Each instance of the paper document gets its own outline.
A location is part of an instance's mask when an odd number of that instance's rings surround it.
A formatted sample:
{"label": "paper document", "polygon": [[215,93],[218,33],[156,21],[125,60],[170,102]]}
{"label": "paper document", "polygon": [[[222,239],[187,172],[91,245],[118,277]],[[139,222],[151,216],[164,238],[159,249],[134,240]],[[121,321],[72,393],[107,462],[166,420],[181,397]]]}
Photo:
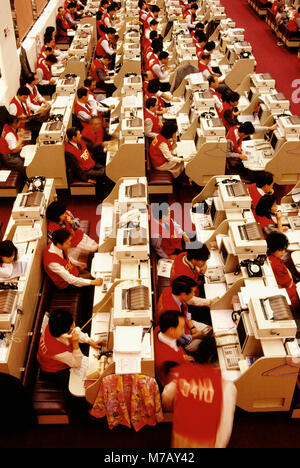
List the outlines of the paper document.
{"label": "paper document", "polygon": [[293,189],[292,192],[292,198],[295,203],[298,203],[300,200],[300,190],[298,189]]}
{"label": "paper document", "polygon": [[213,284],[205,283],[204,286],[205,293],[205,297],[208,299],[212,299],[217,297],[221,297],[226,293],[227,289],[226,283],[217,283]]}
{"label": "paper document", "polygon": [[116,374],[141,373],[141,360],[143,326],[117,326],[114,335],[114,349],[113,356],[116,368]]}
{"label": "paper document", "polygon": [[25,226],[17,226],[15,232],[13,239],[14,244],[15,243],[20,243],[29,242],[41,238],[42,236],[41,228],[39,227]]}
{"label": "paper document", "polygon": [[1,170],[0,173],[0,182],[6,182],[11,172],[10,170]]}
{"label": "paper document", "polygon": [[157,270],[157,275],[160,276],[168,278],[170,278],[171,269],[173,264],[173,260],[171,259],[161,259],[158,261]]}

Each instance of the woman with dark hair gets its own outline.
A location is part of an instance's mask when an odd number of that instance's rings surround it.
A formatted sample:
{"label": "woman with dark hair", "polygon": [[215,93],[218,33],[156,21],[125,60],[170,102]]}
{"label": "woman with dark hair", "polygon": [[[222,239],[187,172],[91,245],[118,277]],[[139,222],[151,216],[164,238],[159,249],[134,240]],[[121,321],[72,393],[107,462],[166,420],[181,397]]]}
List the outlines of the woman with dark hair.
{"label": "woman with dark hair", "polygon": [[18,261],[18,250],[11,240],[7,240],[0,242],[0,281],[6,280],[20,276],[22,274],[24,274],[26,269],[25,262]]}
{"label": "woman with dark hair", "polygon": [[289,243],[287,238],[284,234],[277,231],[273,231],[266,237],[268,259],[269,259],[272,269],[278,285],[281,288],[285,288],[288,294],[291,301],[292,311],[299,310],[300,305],[296,286],[292,274],[286,265],[283,260]]}
{"label": "woman with dark hair", "polygon": [[96,242],[92,239],[80,229],[80,220],[74,217],[72,213],[68,211],[65,205],[59,202],[52,202],[48,207],[46,211],[46,216],[48,223],[47,234],[48,238],[48,242],[52,242],[52,236],[53,232],[59,229],[65,229],[72,234],[71,246],[68,250],[68,255],[73,264],[83,269],[87,268],[86,261],[82,261],[90,254],[96,252],[98,247]]}
{"label": "woman with dark hair", "polygon": [[150,156],[152,166],[155,170],[168,171],[177,179],[184,170],[184,162],[190,161],[194,156],[189,156],[184,158],[178,157],[173,153],[177,145],[177,125],[178,124],[166,121],[164,124],[158,136],[154,138],[150,146],[149,154]]}
{"label": "woman with dark hair", "polygon": [[278,208],[274,194],[262,196],[258,202],[255,209],[255,217],[257,222],[261,225],[263,231],[267,236],[271,231],[277,230],[282,233],[288,228],[282,226],[282,212]]}

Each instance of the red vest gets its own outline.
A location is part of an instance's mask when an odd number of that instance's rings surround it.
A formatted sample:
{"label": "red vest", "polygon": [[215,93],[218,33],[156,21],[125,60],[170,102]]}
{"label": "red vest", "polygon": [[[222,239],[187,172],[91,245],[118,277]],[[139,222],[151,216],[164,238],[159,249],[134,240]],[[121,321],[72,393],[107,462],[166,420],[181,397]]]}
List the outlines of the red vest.
{"label": "red vest", "polygon": [[230,129],[230,127],[228,123],[224,117],[224,113],[227,109],[228,110],[232,111],[232,107],[227,101],[223,102],[222,108],[220,108],[218,113],[227,131],[231,130]]}
{"label": "red vest", "polygon": [[170,310],[174,310],[183,311],[185,315],[185,333],[189,335],[191,334],[189,325],[187,319],[188,307],[186,303],[182,303],[182,310],[174,298],[172,292],[172,286],[164,289],[159,299],[154,317],[154,321],[155,325],[158,325],[160,315],[164,312]]}
{"label": "red vest", "polygon": [[168,230],[163,223],[159,223],[153,216],[151,220],[152,235],[157,234],[162,238],[161,247],[164,252],[168,255],[172,255],[176,249],[182,250],[182,245],[181,243],[182,235],[176,232],[174,222],[170,217],[170,229]]}
{"label": "red vest", "polygon": [[87,171],[91,169],[95,166],[95,162],[92,158],[89,152],[86,147],[85,143],[83,142],[80,143],[81,147],[82,148],[78,148],[74,146],[74,145],[67,142],[65,145],[65,152],[69,152],[75,156],[80,166],[80,167],[83,171]]}
{"label": "red vest", "polygon": [[102,56],[106,55],[106,53],[102,45],[103,40],[104,41],[108,41],[108,36],[105,34],[99,38],[99,39],[96,46],[95,52],[96,56]]}
{"label": "red vest", "polygon": [[[63,28],[68,29],[70,29],[70,25],[65,16],[59,15],[59,14],[56,16],[56,20],[59,19],[61,19],[61,23]],[[58,21],[56,21],[56,25],[57,35],[60,36],[68,36],[67,31],[63,30],[57,22]]]}
{"label": "red vest", "polygon": [[[235,131],[238,127],[239,126],[235,126],[230,128],[226,136],[227,141],[228,140],[231,140],[233,144],[233,152],[241,154],[242,152],[242,139],[237,139]],[[231,158],[234,159],[239,159],[237,158]]]}
{"label": "red vest", "polygon": [[163,110],[161,109],[165,108],[165,104],[163,100],[160,96],[155,95],[157,94],[150,93],[146,88],[144,92],[145,97],[145,101],[149,98],[154,97],[158,100],[159,110]]}
{"label": "red vest", "polygon": [[192,270],[183,260],[186,254],[185,252],[182,253],[178,255],[177,255],[173,263],[171,271],[170,280],[171,282],[176,278],[183,275],[185,276],[189,276],[190,277],[196,281],[198,281],[199,277],[199,274],[197,270]]}
{"label": "red vest", "polygon": [[7,124],[5,124],[0,138],[0,154],[12,154],[13,152],[14,151],[10,150],[7,142],[5,138],[7,134],[12,133],[14,134],[17,140],[18,140],[18,136],[15,130],[14,130]]}
{"label": "red vest", "polygon": [[252,207],[255,208],[258,202],[262,195],[259,193],[257,187],[255,183],[248,185],[248,187],[247,187],[251,198],[252,200]]}
{"label": "red vest", "polygon": [[271,10],[271,12],[274,14],[272,15],[276,15],[278,11],[278,0],[274,0]]}
{"label": "red vest", "polygon": [[52,78],[51,66],[49,69],[45,62],[45,60],[40,60],[40,61],[37,68],[41,69],[43,73],[43,80],[50,81]]}
{"label": "red vest", "polygon": [[84,127],[88,125],[88,122],[86,122],[80,119],[79,115],[78,115],[80,111],[82,111],[86,113],[92,117],[92,109],[88,103],[85,104],[85,105],[77,101],[76,101],[74,109],[76,115],[80,121],[83,126]]}
{"label": "red vest", "polygon": [[100,59],[97,58],[93,60],[93,61],[90,68],[90,74],[93,79],[97,81],[99,80],[97,73],[97,69],[100,68],[104,71],[104,75],[106,78],[107,74],[107,70],[103,63],[102,63]]}
{"label": "red vest", "polygon": [[47,266],[51,263],[57,263],[61,265],[72,275],[77,277],[79,274],[78,268],[74,265],[66,255],[66,258],[62,258],[58,255],[54,253],[49,252],[49,248],[52,243],[50,243],[45,250],[43,256],[43,262],[45,270],[48,275],[54,283],[58,289],[65,289],[69,284],[62,278],[57,274],[51,271]]}
{"label": "red vest", "polygon": [[[105,13],[102,17],[101,22],[104,26],[108,27],[112,27],[112,21],[110,15],[107,13]],[[107,25],[105,21],[105,19],[108,19],[109,20],[109,24]]]}
{"label": "red vest", "polygon": [[91,142],[96,145],[103,143],[104,133],[103,127],[98,128],[98,129],[96,133],[95,132],[91,126],[92,125],[86,125],[81,133],[82,137],[85,141],[87,141]]}
{"label": "red vest", "polygon": [[51,335],[49,329],[48,324],[44,332],[41,336],[37,355],[37,359],[43,372],[56,372],[70,368],[66,364],[54,359],[53,360],[53,356],[67,352],[73,352],[73,348],[71,344],[70,345],[66,345],[60,342],[56,338]]}
{"label": "red vest", "polygon": [[149,69],[151,72],[153,76],[153,79],[158,79],[158,75],[156,73],[153,69],[154,66],[157,65],[161,66],[159,59],[155,57],[154,59],[152,56],[148,63]]}
{"label": "red vest", "polygon": [[203,63],[200,61],[199,60],[198,65],[199,72],[202,72],[206,70],[209,71],[210,75],[212,72],[208,65]]}
{"label": "red vest", "polygon": [[[32,113],[27,105],[27,103],[26,102],[21,104],[17,98],[16,99],[16,95],[11,101],[10,104],[15,104],[17,109],[17,113],[16,116],[18,117],[22,115],[31,115]],[[24,108],[22,106],[23,104]]]}
{"label": "red vest", "polygon": [[37,97],[38,93],[38,90],[36,86],[33,87],[33,89],[27,85],[25,86],[30,90],[30,95],[29,97],[31,102],[35,105],[39,105],[39,102]]}
{"label": "red vest", "polygon": [[299,18],[300,18],[300,14],[297,12],[289,21],[287,28],[289,30],[293,32],[297,32],[298,31],[298,27],[296,22],[295,20]]}
{"label": "red vest", "polygon": [[178,364],[182,364],[186,362],[184,357],[186,354],[183,348],[180,345],[177,352],[168,345],[162,342],[158,339],[159,327],[156,327],[154,331],[154,342],[155,364],[155,368],[157,376],[160,382],[163,386],[167,385],[170,379],[170,373],[167,372],[165,366],[167,362],[173,362]]}
{"label": "red vest", "polygon": [[152,115],[154,114],[148,111],[150,110],[146,109],[145,108],[144,115],[144,120],[148,118],[149,120],[150,118],[153,124],[152,131],[152,132],[158,134],[160,131],[162,127],[158,115]]}
{"label": "red vest", "polygon": [[164,137],[160,134],[156,137],[155,137],[151,143],[149,152],[151,163],[154,169],[161,166],[165,163],[167,162],[167,160],[163,155],[159,147],[161,143],[165,143],[167,144],[170,151],[171,151],[171,146],[172,146],[169,140]]}
{"label": "red vest", "polygon": [[220,422],[223,401],[222,382],[221,371],[205,364],[186,363],[174,368],[173,372],[177,377],[177,389],[176,398],[174,406],[173,427],[174,432],[183,437],[188,438],[191,442],[198,443],[197,447],[214,447],[217,433]]}
{"label": "red vest", "polygon": [[299,300],[297,292],[296,284],[294,282],[290,288],[289,286],[292,280],[288,272],[288,270],[282,259],[278,258],[272,254],[268,256],[268,257],[275,277],[278,285],[281,288],[285,288],[288,294],[292,304],[294,306],[299,304]]}
{"label": "red vest", "polygon": [[[65,220],[64,219],[65,229],[72,233],[72,238],[71,247],[75,247],[80,243],[82,239],[84,234],[82,230],[80,229],[73,230],[69,222]],[[54,232],[55,231],[62,228],[62,226],[58,223],[49,220],[48,225],[48,231]]]}

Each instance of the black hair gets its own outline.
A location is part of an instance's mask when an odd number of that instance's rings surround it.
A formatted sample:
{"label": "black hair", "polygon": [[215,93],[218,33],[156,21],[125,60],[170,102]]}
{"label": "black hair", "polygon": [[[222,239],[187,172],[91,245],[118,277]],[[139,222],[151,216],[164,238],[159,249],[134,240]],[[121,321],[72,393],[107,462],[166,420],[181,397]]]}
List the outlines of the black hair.
{"label": "black hair", "polygon": [[151,19],[150,26],[154,26],[160,23],[156,20],[154,18],[152,21]]}
{"label": "black hair", "polygon": [[36,79],[35,74],[30,74],[32,75],[28,75],[25,80],[26,83],[31,84]]}
{"label": "black hair", "polygon": [[149,35],[149,39],[152,41],[156,38],[158,37],[158,32],[156,30],[152,30]]}
{"label": "black hair", "polygon": [[161,51],[159,55],[159,60],[165,59],[168,58],[169,55],[168,52],[164,51]]}
{"label": "black hair", "polygon": [[30,94],[30,92],[28,88],[26,87],[20,87],[17,92],[17,95],[22,96],[29,96]]}
{"label": "black hair", "polygon": [[53,37],[52,36],[48,34],[44,34],[44,44],[48,44],[49,42],[53,41]]}
{"label": "black hair", "polygon": [[89,87],[90,87],[93,82],[93,81],[97,81],[93,78],[91,77],[89,77],[85,79],[84,82],[84,86]]}
{"label": "black hair", "polygon": [[188,261],[194,260],[201,261],[206,261],[208,260],[210,256],[210,252],[206,244],[201,243],[201,242],[196,241],[190,243],[191,245],[186,244],[186,253]]}
{"label": "black hair", "polygon": [[11,240],[5,240],[1,242],[0,243],[0,264],[4,263],[3,262],[3,258],[1,257],[11,257],[13,254],[14,256],[14,261],[17,259],[18,251],[16,247]]}
{"label": "black hair", "polygon": [[162,313],[159,318],[159,327],[162,333],[164,333],[170,328],[175,328],[178,326],[180,317],[184,317],[184,313],[180,311],[176,310],[167,310]]}
{"label": "black hair", "polygon": [[14,122],[19,120],[17,116],[17,115],[8,114],[6,118],[6,122],[8,126],[9,124],[9,126],[13,124]]}
{"label": "black hair", "polygon": [[193,288],[195,288],[197,285],[196,281],[192,278],[188,276],[184,275],[183,275],[174,279],[172,283],[172,294],[177,295],[179,295],[183,293],[188,294],[190,294]]}
{"label": "black hair", "polygon": [[162,128],[160,133],[164,138],[169,139],[173,136],[173,134],[177,132],[178,127],[176,121],[175,122],[169,121],[165,121]]}
{"label": "black hair", "polygon": [[73,137],[76,137],[77,136],[77,132],[80,131],[79,128],[75,127],[71,127],[67,129],[66,134],[69,141],[71,141]]}
{"label": "black hair", "polygon": [[68,10],[70,8],[76,8],[76,3],[74,2],[70,2],[67,6]]}
{"label": "black hair", "polygon": [[203,23],[202,22],[198,22],[197,24],[196,22],[195,29],[200,30],[204,30],[205,27]]}
{"label": "black hair", "polygon": [[204,47],[204,49],[210,52],[215,49],[216,45],[214,41],[209,41],[209,43],[208,41]]}
{"label": "black hair", "polygon": [[268,255],[272,254],[278,250],[282,250],[287,249],[289,243],[288,239],[286,235],[277,231],[273,231],[267,236],[266,240],[267,246],[267,253]]}
{"label": "black hair", "polygon": [[96,20],[100,21],[102,19],[103,13],[102,11],[98,10],[96,13]]}
{"label": "black hair", "polygon": [[194,37],[197,38],[198,42],[203,42],[207,43],[207,38],[205,34],[202,30],[199,30],[195,31]]}
{"label": "black hair", "polygon": [[195,3],[193,3],[190,7],[190,9],[198,10],[198,5]]}
{"label": "black hair", "polygon": [[101,6],[104,6],[105,4],[109,4],[109,0],[101,0]]}
{"label": "black hair", "polygon": [[211,58],[211,55],[209,54],[203,54],[201,58],[201,60],[206,60]]}
{"label": "black hair", "polygon": [[53,54],[48,55],[45,59],[45,61],[48,61],[53,64],[57,63],[58,61],[57,57]]}
{"label": "black hair", "polygon": [[44,37],[48,35],[49,36],[51,36],[55,30],[55,27],[51,26],[48,26],[45,31],[44,36]]}
{"label": "black hair", "polygon": [[271,172],[265,171],[261,171],[256,174],[256,186],[259,188],[261,188],[266,185],[270,185],[272,184],[274,180],[274,176]]}
{"label": "black hair", "polygon": [[107,28],[107,34],[116,34],[116,29],[112,27],[108,27],[110,28]]}
{"label": "black hair", "polygon": [[80,100],[83,97],[88,95],[88,90],[85,88],[82,87],[77,90],[77,95]]}
{"label": "black hair", "polygon": [[54,245],[57,245],[58,243],[62,245],[71,235],[71,233],[65,229],[58,229],[52,233],[52,241]]}
{"label": "black hair", "polygon": [[49,317],[49,323],[48,321],[49,330],[51,335],[56,338],[60,337],[63,333],[68,333],[74,321],[73,317],[70,311],[69,311],[65,309],[54,309],[51,313]]}
{"label": "black hair", "polygon": [[111,3],[107,8],[107,12],[114,11],[116,8],[115,4]]}
{"label": "black hair", "polygon": [[160,7],[159,7],[156,5],[152,5],[151,8],[152,13],[159,12],[161,11]]}
{"label": "black hair", "polygon": [[250,121],[249,121],[242,123],[239,127],[239,132],[245,134],[249,136],[249,135],[253,135],[255,133],[255,129],[253,125]]}
{"label": "black hair", "polygon": [[154,80],[150,80],[148,83],[147,89],[149,93],[153,93],[153,94],[157,93],[160,89],[160,83],[158,79],[152,79]]}
{"label": "black hair", "polygon": [[66,206],[62,203],[58,201],[54,201],[47,207],[46,214],[46,218],[51,221],[58,223],[60,221],[60,217],[66,210]]}
{"label": "black hair", "polygon": [[236,92],[231,92],[233,93],[229,93],[227,100],[227,102],[235,102],[239,100],[240,96],[240,94]]}
{"label": "black hair", "polygon": [[163,46],[162,41],[158,38],[157,38],[152,41],[152,45],[151,46],[154,53],[157,54],[157,53],[162,52],[163,48]]}
{"label": "black hair", "polygon": [[45,51],[52,52],[53,51],[53,47],[49,46],[47,46],[46,48],[45,46]]}
{"label": "black hair", "polygon": [[149,109],[152,107],[154,107],[156,105],[157,99],[154,97],[149,98],[147,99],[145,105],[146,103],[146,108]]}
{"label": "black hair", "polygon": [[152,214],[155,219],[158,220],[162,219],[163,216],[167,216],[169,213],[169,204],[166,202],[162,202],[164,203],[153,203],[152,206]]}
{"label": "black hair", "polygon": [[258,202],[255,209],[255,213],[259,216],[264,217],[271,219],[271,209],[273,205],[276,200],[274,194],[270,195],[269,196],[268,194],[261,197]]}
{"label": "black hair", "polygon": [[211,74],[208,78],[208,80],[207,80],[210,86],[213,82],[214,84],[216,80],[216,77],[212,75]]}

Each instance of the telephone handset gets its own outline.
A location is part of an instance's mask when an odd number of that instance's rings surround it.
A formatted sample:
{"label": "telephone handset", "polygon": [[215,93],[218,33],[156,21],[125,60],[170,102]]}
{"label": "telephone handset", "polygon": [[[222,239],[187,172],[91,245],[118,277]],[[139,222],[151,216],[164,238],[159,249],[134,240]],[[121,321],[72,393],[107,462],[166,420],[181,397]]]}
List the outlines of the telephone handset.
{"label": "telephone handset", "polygon": [[43,191],[45,186],[46,178],[43,176],[37,176],[27,179],[28,186],[29,185],[31,185],[31,190],[32,192],[39,191]]}
{"label": "telephone handset", "polygon": [[127,212],[121,216],[119,222],[119,226],[126,225],[130,222],[133,221],[139,221],[140,217],[140,213],[139,209],[135,208]]}
{"label": "telephone handset", "polygon": [[246,267],[249,278],[258,277],[262,277],[263,273],[262,272],[262,267],[264,263],[266,257],[262,255],[253,260],[248,259],[241,262],[240,266]]}

